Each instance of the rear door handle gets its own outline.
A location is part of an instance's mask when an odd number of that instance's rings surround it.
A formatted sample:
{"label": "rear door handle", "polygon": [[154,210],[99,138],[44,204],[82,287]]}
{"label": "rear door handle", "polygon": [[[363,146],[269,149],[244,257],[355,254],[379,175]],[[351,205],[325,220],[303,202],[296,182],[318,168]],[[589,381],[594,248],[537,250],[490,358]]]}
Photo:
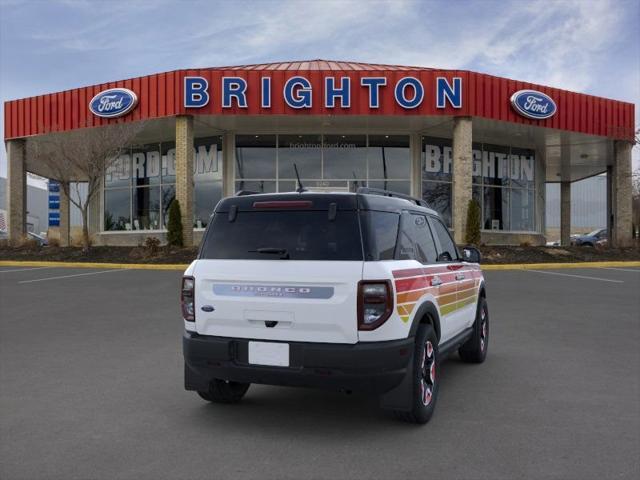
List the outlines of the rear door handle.
{"label": "rear door handle", "polygon": [[460,273],[455,276],[456,281],[457,280],[463,280],[465,279],[465,275],[461,273]]}

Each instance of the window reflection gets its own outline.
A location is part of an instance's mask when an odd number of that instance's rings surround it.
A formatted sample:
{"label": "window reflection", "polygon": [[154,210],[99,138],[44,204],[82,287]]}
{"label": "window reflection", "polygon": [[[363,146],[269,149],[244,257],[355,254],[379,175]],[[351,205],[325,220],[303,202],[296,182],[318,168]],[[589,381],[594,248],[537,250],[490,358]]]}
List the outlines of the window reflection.
{"label": "window reflection", "polygon": [[104,210],[104,231],[123,230],[131,230],[130,213],[130,199],[131,191],[128,187],[127,189],[114,189],[105,190],[105,194],[104,201],[105,205]]}
{"label": "window reflection", "polygon": [[321,135],[278,135],[278,170],[280,179],[296,179],[294,167],[295,162],[301,177],[309,178],[322,178],[322,139]]}
{"label": "window reflection", "polygon": [[366,135],[325,135],[323,143],[323,177],[326,179],[359,179],[367,177],[366,164],[367,160]]}
{"label": "window reflection", "polygon": [[411,167],[409,137],[405,135],[369,135],[368,160],[368,175],[369,179],[401,179],[410,178]]}
{"label": "window reflection", "polygon": [[276,178],[276,135],[236,135],[236,177],[244,179],[259,179]]}

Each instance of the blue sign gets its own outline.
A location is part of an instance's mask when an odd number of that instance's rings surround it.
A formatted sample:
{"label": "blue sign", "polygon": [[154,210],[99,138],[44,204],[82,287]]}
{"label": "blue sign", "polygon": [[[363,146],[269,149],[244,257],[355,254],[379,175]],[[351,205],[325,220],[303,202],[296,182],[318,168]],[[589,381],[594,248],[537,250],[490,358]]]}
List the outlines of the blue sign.
{"label": "blue sign", "polygon": [[138,100],[137,95],[131,90],[123,88],[112,88],[101,92],[92,98],[89,104],[89,108],[94,115],[105,118],[113,118],[125,115],[136,107]]}
{"label": "blue sign", "polygon": [[55,198],[50,197],[48,202],[50,211],[51,210],[59,210],[60,208],[60,199],[59,197]]}
{"label": "blue sign", "polygon": [[58,212],[49,212],[49,219],[48,217],[50,227],[58,227],[60,224],[60,213]]}
{"label": "blue sign", "polygon": [[514,93],[511,97],[511,103],[514,109],[521,115],[527,118],[541,120],[550,118],[557,112],[557,107],[552,98],[545,94],[534,90],[521,90]]}
{"label": "blue sign", "polygon": [[49,192],[53,193],[57,193],[60,192],[60,184],[57,182],[50,180],[48,186],[48,188]]}

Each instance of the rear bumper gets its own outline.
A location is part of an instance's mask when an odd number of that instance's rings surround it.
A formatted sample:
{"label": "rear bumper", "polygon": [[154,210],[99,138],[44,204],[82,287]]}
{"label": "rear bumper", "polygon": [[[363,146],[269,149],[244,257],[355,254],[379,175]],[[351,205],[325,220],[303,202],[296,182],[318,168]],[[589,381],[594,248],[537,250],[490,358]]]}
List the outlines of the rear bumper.
{"label": "rear bumper", "polygon": [[318,343],[290,342],[290,367],[276,367],[252,365],[248,363],[248,339],[241,339],[200,335],[186,331],[183,337],[183,348],[185,363],[185,389],[190,390],[207,390],[212,379],[221,379],[239,382],[289,386],[301,386],[382,393],[389,391],[401,383],[407,371],[414,347],[414,338],[381,342],[359,343],[355,345]]}

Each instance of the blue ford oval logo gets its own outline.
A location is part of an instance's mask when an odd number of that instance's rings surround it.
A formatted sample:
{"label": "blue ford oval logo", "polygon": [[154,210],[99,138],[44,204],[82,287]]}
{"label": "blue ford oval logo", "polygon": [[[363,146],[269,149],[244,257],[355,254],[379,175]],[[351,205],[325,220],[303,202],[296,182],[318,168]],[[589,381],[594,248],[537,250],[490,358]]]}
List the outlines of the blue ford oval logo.
{"label": "blue ford oval logo", "polygon": [[89,104],[89,108],[94,115],[105,118],[113,118],[122,116],[128,113],[137,105],[138,99],[136,94],[131,90],[123,88],[112,88],[101,92],[92,98]]}
{"label": "blue ford oval logo", "polygon": [[514,109],[521,115],[528,118],[541,120],[550,118],[556,113],[557,107],[554,101],[546,94],[533,90],[521,90],[514,93],[511,97],[511,103]]}

